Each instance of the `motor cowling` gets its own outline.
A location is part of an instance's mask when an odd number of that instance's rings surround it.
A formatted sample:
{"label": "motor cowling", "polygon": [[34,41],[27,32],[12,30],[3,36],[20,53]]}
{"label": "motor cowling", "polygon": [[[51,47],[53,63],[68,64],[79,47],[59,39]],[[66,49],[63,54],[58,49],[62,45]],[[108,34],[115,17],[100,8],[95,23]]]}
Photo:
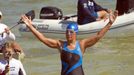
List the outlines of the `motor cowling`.
{"label": "motor cowling", "polygon": [[40,19],[61,19],[63,15],[63,14],[61,10],[62,9],[58,9],[60,8],[49,6],[45,6],[47,7],[43,7],[40,12]]}

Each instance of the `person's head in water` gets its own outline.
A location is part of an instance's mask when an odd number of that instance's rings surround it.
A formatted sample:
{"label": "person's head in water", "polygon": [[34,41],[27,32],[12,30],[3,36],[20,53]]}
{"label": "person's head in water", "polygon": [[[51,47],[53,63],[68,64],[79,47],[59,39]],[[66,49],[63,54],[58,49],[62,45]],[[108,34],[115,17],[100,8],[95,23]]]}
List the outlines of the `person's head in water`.
{"label": "person's head in water", "polygon": [[78,31],[78,27],[77,23],[69,23],[66,29],[66,37],[67,41],[71,41],[76,40],[76,34],[77,34],[79,30]]}
{"label": "person's head in water", "polygon": [[2,18],[2,12],[0,10],[0,21]]}
{"label": "person's head in water", "polygon": [[14,53],[13,42],[6,42],[3,47],[2,50],[4,57],[4,59],[10,61],[8,60],[12,59],[12,57]]}

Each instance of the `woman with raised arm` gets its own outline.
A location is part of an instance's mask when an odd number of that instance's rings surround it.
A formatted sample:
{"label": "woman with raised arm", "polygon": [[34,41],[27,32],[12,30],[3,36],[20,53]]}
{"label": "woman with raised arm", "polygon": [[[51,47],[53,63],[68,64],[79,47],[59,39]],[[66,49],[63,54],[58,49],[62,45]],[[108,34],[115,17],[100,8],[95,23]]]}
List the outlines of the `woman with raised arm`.
{"label": "woman with raised arm", "polygon": [[49,38],[38,31],[33,27],[32,22],[29,18],[24,15],[23,14],[22,19],[23,21],[36,37],[42,42],[49,47],[58,49],[58,50],[60,54],[62,64],[61,75],[84,75],[83,69],[82,67],[82,63],[83,55],[86,49],[87,48],[92,46],[100,40],[105,34],[109,29],[115,20],[117,16],[118,12],[116,11],[115,10],[114,14],[110,13],[111,15],[109,17],[109,21],[107,25],[103,28],[95,35],[89,38],[87,38],[77,41],[76,37],[79,30],[78,29],[78,25],[76,23],[72,23],[67,26],[66,31],[66,41],[53,39]]}

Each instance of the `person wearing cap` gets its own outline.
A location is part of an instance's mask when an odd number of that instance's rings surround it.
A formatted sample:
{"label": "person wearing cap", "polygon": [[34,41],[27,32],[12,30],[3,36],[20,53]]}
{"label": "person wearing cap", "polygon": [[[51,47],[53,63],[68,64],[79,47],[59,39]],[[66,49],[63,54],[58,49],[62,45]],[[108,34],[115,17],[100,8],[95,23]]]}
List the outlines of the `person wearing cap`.
{"label": "person wearing cap", "polygon": [[8,26],[2,23],[1,22],[1,21],[3,17],[3,15],[1,11],[0,12],[0,53],[2,53],[2,50],[1,49],[5,43],[10,41],[14,41],[14,48],[15,52],[19,55],[21,54],[22,57],[19,58],[23,58],[24,57],[24,53],[20,45],[16,42],[15,41],[15,35],[10,31]]}
{"label": "person wearing cap", "polygon": [[93,0],[78,0],[77,7],[77,11],[78,9],[77,13],[78,17],[77,21],[79,25],[81,25],[96,21],[107,18],[108,13],[110,10],[103,8],[99,5]]}
{"label": "person wearing cap", "polygon": [[15,40],[15,36],[8,28],[8,26],[2,23],[1,22],[3,15],[1,11],[0,12],[0,53],[1,51],[2,45],[7,41],[14,41]]}
{"label": "person wearing cap", "polygon": [[116,12],[118,11],[114,12],[114,14],[109,16],[109,20],[110,20],[108,24],[97,33],[96,35],[89,38],[86,38],[78,41],[76,38],[79,31],[78,29],[78,25],[75,23],[69,23],[69,24],[66,29],[66,41],[53,39],[49,38],[48,38],[38,31],[33,27],[32,22],[29,18],[24,15],[22,15],[22,20],[26,25],[39,40],[49,47],[53,48],[58,49],[58,50],[60,54],[62,66],[61,73],[61,75],[84,75],[84,72],[82,67],[82,63],[83,55],[85,52],[86,48],[90,47],[92,46],[100,40],[109,29],[115,20],[117,16],[118,12]]}

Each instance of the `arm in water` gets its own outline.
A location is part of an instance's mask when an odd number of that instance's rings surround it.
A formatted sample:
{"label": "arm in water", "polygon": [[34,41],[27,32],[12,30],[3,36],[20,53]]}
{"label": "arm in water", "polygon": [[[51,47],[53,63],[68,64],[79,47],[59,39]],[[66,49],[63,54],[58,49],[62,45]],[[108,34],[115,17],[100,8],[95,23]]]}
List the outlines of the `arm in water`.
{"label": "arm in water", "polygon": [[110,28],[114,22],[116,18],[118,15],[118,11],[115,11],[113,15],[112,12],[110,14],[112,15],[109,15],[109,23],[96,34],[96,35],[89,38],[84,39],[80,41],[81,44],[83,48],[82,49],[83,53],[84,53],[86,48],[89,47],[90,47],[96,43],[98,42],[96,41],[99,41],[105,34]]}
{"label": "arm in water", "polygon": [[57,48],[60,49],[60,46],[62,41],[61,40],[57,40],[49,38],[48,38],[41,33],[33,27],[32,23],[30,19],[27,18],[29,17],[27,17],[24,15],[23,14],[22,19],[23,21],[32,32],[39,40],[49,47],[53,48]]}

